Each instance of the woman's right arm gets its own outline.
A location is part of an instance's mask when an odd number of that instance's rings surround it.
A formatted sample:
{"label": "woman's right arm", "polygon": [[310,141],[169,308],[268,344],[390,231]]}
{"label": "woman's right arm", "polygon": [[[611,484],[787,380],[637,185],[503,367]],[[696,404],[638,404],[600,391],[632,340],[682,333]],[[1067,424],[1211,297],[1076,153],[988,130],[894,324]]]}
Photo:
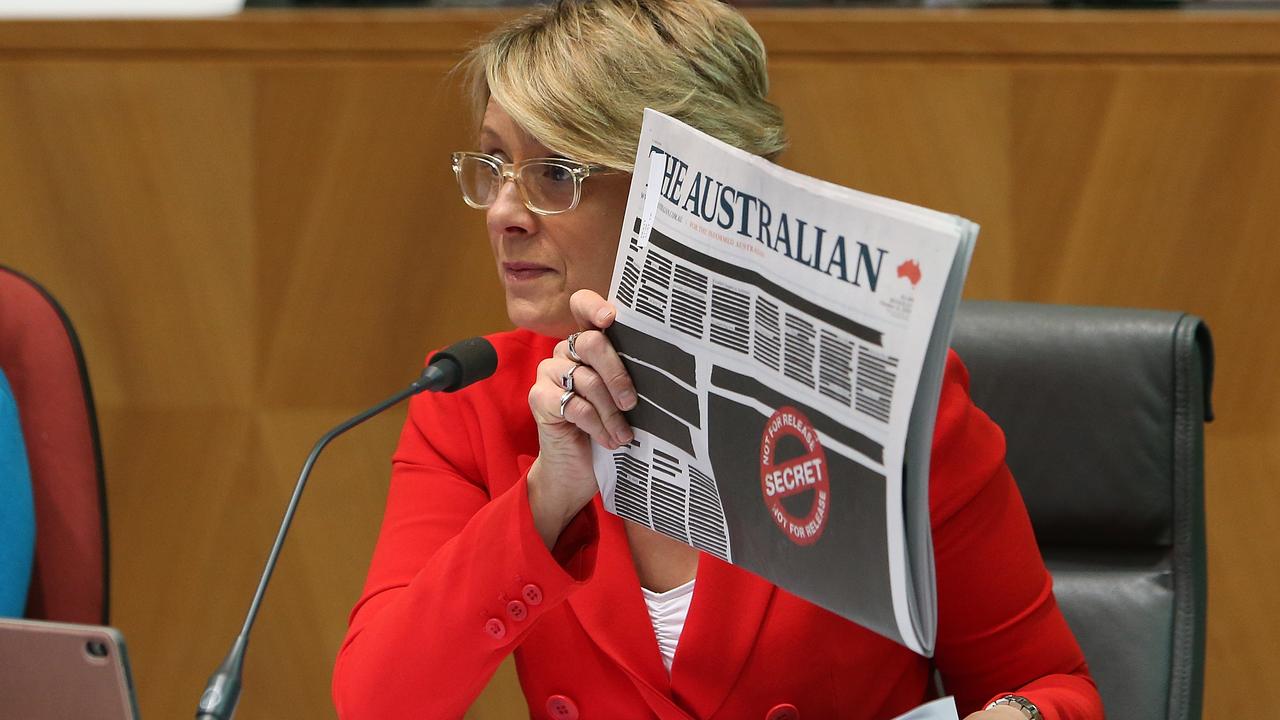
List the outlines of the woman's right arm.
{"label": "woman's right arm", "polygon": [[[550,552],[535,524],[529,501],[528,468],[533,458],[522,458],[505,479],[491,476],[503,472],[483,457],[485,445],[475,434],[482,427],[500,427],[501,419],[464,406],[455,395],[414,397],[393,463],[387,507],[365,588],[351,615],[350,625],[335,666],[332,692],[339,715],[345,719],[409,717],[461,717],[487,683],[493,672],[549,608],[557,607],[576,585],[587,580],[593,572],[597,534],[595,510],[590,506],[575,515],[559,534]],[[482,481],[480,467],[488,462],[488,478]],[[509,488],[490,498],[491,488]]]}
{"label": "woman's right arm", "polygon": [[[591,460],[591,442],[613,449],[631,440],[632,432],[621,412],[636,405],[635,389],[622,363],[602,331],[615,319],[615,309],[595,292],[579,291],[570,301],[580,332],[576,349],[581,363],[570,359],[566,340],[539,364],[533,386],[528,389],[528,410],[537,428],[537,457],[518,464],[518,478],[494,477],[511,458],[489,449],[500,444],[493,434],[511,431],[512,417],[460,400],[467,394],[415,396],[394,461],[386,513],[364,591],[352,614],[348,631],[336,664],[332,694],[342,718],[461,717],[501,663],[542,615],[590,577],[594,566],[599,522],[591,501],[598,491]],[[564,373],[575,365],[575,396],[561,406]],[[489,395],[501,398],[514,394],[519,385],[488,388]],[[510,488],[493,496],[493,488]]]}

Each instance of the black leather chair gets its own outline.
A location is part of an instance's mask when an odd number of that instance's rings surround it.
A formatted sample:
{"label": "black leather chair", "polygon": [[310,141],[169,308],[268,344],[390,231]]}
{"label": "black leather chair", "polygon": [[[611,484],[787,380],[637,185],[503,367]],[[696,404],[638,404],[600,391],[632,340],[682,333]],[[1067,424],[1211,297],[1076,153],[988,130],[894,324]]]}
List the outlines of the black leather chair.
{"label": "black leather chair", "polygon": [[1206,573],[1203,492],[1203,423],[1211,419],[1212,345],[1207,326],[1196,316],[1173,312],[968,301],[958,312],[953,344],[969,368],[974,401],[1004,428],[1008,444],[1008,461],[1025,500],[1062,609],[1081,644],[1110,718],[1129,720],[1197,720],[1201,717],[1206,607]]}

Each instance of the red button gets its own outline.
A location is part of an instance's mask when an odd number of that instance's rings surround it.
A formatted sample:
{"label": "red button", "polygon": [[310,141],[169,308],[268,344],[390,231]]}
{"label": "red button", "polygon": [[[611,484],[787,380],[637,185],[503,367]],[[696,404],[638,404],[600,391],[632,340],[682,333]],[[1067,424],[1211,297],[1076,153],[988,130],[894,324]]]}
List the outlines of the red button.
{"label": "red button", "polygon": [[493,638],[499,640],[505,637],[506,633],[506,627],[504,623],[497,618],[490,618],[485,624],[484,628],[485,632]]}
{"label": "red button", "polygon": [[528,613],[526,605],[522,602],[518,600],[512,600],[507,604],[506,609],[507,613],[513,620],[522,621],[527,617]]}
{"label": "red button", "polygon": [[799,714],[798,710],[794,705],[787,703],[777,705],[770,709],[766,716],[766,720],[799,720]]}
{"label": "red button", "polygon": [[549,697],[546,703],[546,708],[549,716],[555,720],[577,720],[579,716],[579,712],[577,706],[569,697],[561,695],[554,695]]}
{"label": "red button", "polygon": [[534,584],[526,584],[522,590],[522,596],[527,604],[533,606],[539,605],[543,600],[543,595],[540,587]]}

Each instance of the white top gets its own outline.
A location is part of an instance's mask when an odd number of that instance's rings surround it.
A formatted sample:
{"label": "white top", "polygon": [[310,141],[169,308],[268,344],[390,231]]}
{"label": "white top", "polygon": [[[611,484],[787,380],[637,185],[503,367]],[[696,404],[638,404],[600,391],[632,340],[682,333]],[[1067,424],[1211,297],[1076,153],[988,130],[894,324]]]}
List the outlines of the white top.
{"label": "white top", "polygon": [[650,616],[654,631],[665,668],[670,673],[674,656],[687,616],[694,590],[695,579],[663,593],[657,593],[641,587]]}

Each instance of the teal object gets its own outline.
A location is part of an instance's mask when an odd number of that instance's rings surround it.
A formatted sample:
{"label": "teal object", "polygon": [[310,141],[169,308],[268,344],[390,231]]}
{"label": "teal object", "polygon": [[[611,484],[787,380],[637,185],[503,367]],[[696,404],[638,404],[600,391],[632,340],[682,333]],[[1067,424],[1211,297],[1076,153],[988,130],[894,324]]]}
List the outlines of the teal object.
{"label": "teal object", "polygon": [[34,558],[35,519],[31,480],[16,402],[5,375],[0,370],[0,617],[23,617]]}

